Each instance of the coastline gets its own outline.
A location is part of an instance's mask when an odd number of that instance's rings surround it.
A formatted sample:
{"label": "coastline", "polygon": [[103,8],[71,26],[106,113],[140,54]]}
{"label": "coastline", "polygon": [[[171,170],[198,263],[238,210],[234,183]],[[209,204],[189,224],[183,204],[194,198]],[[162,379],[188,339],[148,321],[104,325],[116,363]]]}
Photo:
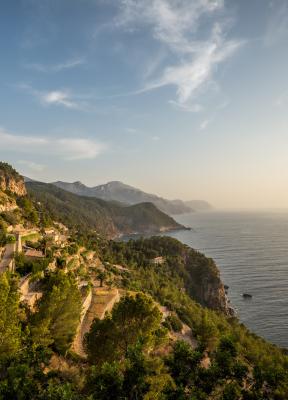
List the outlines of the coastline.
{"label": "coastline", "polygon": [[192,229],[191,227],[187,227],[183,225],[179,226],[181,227],[166,228],[157,230],[153,230],[144,232],[140,232],[124,233],[119,233],[110,239],[118,241],[124,240],[122,241],[127,241],[130,239],[137,239],[142,237],[147,238],[153,236],[157,236],[162,234],[171,233],[176,233],[182,231],[191,231]]}
{"label": "coastline", "polygon": [[[246,211],[215,210],[208,213],[200,212],[177,217],[177,222],[193,226],[193,230],[189,232],[167,233],[171,236],[214,259],[219,270],[222,282],[229,286],[228,305],[233,307],[236,317],[252,332],[272,343],[282,348],[288,348],[287,328],[288,318],[286,311],[288,306],[288,299],[286,295],[288,287],[288,249],[287,245],[288,225],[288,211],[271,211],[267,210],[254,212]],[[248,301],[243,298],[243,293],[251,293],[253,297]]]}

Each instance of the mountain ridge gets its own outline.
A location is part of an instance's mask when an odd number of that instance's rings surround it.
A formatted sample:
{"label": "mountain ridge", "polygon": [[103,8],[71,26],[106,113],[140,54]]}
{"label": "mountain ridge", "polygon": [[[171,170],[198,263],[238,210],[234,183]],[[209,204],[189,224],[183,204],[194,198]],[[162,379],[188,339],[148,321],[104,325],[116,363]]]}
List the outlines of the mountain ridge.
{"label": "mountain ridge", "polygon": [[[109,201],[113,200],[122,203],[131,205],[146,202],[151,202],[162,211],[170,215],[175,215],[187,213],[199,210],[207,210],[213,207],[207,202],[203,200],[195,200],[190,202],[186,202],[178,199],[174,200],[168,200],[154,194],[148,193],[129,185],[125,184],[120,181],[111,181],[107,183],[92,187],[88,187],[79,181],[72,182],[72,183],[60,181],[56,181],[51,184],[78,195],[94,197]],[[192,207],[193,203],[195,207]]]}
{"label": "mountain ridge", "polygon": [[146,202],[127,206],[114,201],[106,201],[98,198],[81,196],[75,194],[51,184],[36,182],[27,182],[26,185],[28,193],[35,201],[41,203],[42,207],[48,210],[54,219],[71,226],[75,225],[84,230],[89,229],[93,229],[111,238],[119,237],[124,234],[144,234],[162,232],[177,229],[185,229],[185,227],[176,222],[174,219],[156,208],[152,203]]}

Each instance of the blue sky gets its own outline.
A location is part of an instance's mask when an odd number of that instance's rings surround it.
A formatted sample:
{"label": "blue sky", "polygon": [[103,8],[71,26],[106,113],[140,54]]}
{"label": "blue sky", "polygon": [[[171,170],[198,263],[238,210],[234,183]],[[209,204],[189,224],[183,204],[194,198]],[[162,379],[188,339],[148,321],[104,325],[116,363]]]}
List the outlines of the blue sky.
{"label": "blue sky", "polygon": [[70,181],[80,180],[91,186],[111,180],[119,180],[166,197],[187,199],[204,198],[219,207],[288,207],[287,181],[288,177],[288,112],[288,0],[281,0],[34,0],[3,0],[0,7],[0,159],[11,162],[22,174],[49,182],[58,179]]}

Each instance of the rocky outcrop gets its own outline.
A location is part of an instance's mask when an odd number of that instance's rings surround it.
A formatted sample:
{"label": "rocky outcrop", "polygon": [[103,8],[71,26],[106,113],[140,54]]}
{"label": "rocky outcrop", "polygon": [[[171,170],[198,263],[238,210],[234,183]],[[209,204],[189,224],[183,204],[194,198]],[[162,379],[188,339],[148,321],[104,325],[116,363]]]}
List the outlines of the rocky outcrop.
{"label": "rocky outcrop", "polygon": [[182,255],[186,271],[184,278],[185,288],[192,297],[203,306],[225,313],[227,315],[233,315],[234,312],[230,305],[225,289],[220,277],[220,273],[213,259],[208,258],[199,252],[187,247],[182,250],[183,251]]}
{"label": "rocky outcrop", "polygon": [[214,281],[212,284],[208,279],[203,281],[203,285],[202,286],[200,295],[202,299],[202,302],[210,308],[218,310],[223,312],[227,315],[234,315],[234,309],[229,305],[229,301],[223,285],[219,277],[219,281]]}
{"label": "rocky outcrop", "polygon": [[0,190],[0,212],[9,212],[15,210],[17,207],[16,201],[8,196]]}
{"label": "rocky outcrop", "polygon": [[9,192],[14,194],[18,196],[24,196],[27,194],[25,185],[23,177],[18,174],[9,164],[0,162],[0,190],[4,192]]}

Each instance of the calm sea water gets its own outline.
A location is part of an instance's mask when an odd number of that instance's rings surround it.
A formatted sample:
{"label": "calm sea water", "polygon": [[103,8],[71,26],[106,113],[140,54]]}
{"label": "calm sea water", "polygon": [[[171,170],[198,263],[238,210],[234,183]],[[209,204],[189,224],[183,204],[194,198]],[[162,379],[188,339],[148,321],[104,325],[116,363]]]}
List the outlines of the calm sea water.
{"label": "calm sea water", "polygon": [[[221,212],[194,213],[177,217],[179,222],[194,229],[190,231],[178,231],[169,234],[192,247],[199,250],[215,260],[220,270],[222,281],[229,286],[229,297],[233,306],[237,311],[239,319],[247,325],[252,331],[276,344],[288,348],[288,212]],[[252,300],[244,300],[241,293],[248,293],[253,295]]]}

